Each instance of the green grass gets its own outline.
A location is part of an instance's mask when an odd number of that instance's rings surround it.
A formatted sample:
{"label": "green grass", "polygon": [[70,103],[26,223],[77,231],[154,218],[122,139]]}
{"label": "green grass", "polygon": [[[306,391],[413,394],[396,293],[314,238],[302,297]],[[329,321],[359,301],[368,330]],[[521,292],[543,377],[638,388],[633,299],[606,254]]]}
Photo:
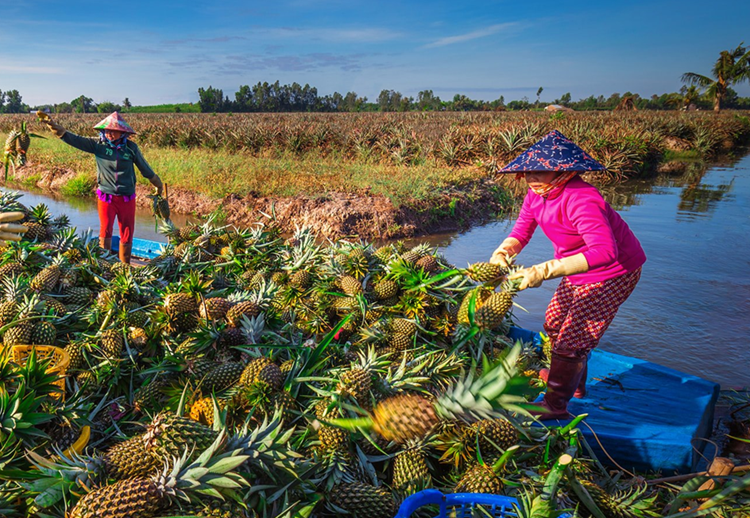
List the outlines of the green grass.
{"label": "green grass", "polygon": [[180,103],[178,104],[167,104],[147,106],[134,106],[129,109],[124,111],[124,113],[201,113],[200,106],[196,103]]}
{"label": "green grass", "polygon": [[[221,198],[230,194],[281,197],[304,195],[313,197],[323,196],[332,191],[369,195],[383,195],[398,205],[411,201],[432,199],[439,192],[466,184],[484,173],[475,168],[452,170],[429,159],[420,166],[398,166],[342,160],[336,157],[322,157],[312,153],[301,157],[291,153],[270,153],[259,157],[219,150],[163,148],[145,147],[141,149],[148,163],[170,187],[183,188],[215,198]],[[95,185],[95,160],[92,156],[77,150],[54,138],[44,140],[35,139],[29,152],[30,160],[47,166],[71,169],[78,175],[66,185],[64,194],[82,196],[92,191]],[[139,183],[149,185],[147,180],[139,176]]]}
{"label": "green grass", "polygon": [[95,189],[97,184],[96,181],[96,177],[86,173],[79,173],[78,175],[63,185],[60,190],[60,193],[66,196],[71,196],[82,197],[91,196]]}

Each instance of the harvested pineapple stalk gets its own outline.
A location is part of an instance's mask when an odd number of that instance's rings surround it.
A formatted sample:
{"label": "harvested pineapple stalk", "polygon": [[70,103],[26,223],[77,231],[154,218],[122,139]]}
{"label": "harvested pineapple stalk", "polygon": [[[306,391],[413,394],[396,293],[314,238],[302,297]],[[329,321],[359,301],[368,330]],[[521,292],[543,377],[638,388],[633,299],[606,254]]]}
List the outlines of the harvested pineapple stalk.
{"label": "harvested pineapple stalk", "polygon": [[351,429],[370,428],[384,438],[401,444],[422,438],[435,428],[442,420],[462,420],[467,422],[501,416],[501,410],[522,410],[519,405],[525,401],[520,392],[516,393],[516,385],[511,383],[515,375],[520,346],[514,346],[496,366],[475,378],[471,376],[458,382],[443,394],[433,400],[416,393],[406,393],[395,395],[380,402],[368,418],[350,419],[332,419],[331,424]]}

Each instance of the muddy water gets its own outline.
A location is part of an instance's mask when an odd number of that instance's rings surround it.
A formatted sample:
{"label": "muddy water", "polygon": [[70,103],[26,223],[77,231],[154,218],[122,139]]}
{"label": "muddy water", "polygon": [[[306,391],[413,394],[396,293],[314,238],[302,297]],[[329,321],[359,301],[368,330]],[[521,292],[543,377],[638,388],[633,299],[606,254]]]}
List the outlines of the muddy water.
{"label": "muddy water", "polygon": [[[721,383],[725,387],[750,386],[750,159],[749,155],[735,163],[706,169],[697,164],[690,164],[680,173],[647,181],[630,182],[602,189],[609,202],[617,209],[639,238],[648,257],[640,283],[631,297],[623,306],[600,344],[602,349],[648,360]],[[486,259],[512,228],[513,216],[460,234],[438,235],[416,240],[440,246],[447,259],[458,266]],[[25,204],[47,203],[54,214],[67,213],[79,230],[99,227],[93,200],[54,200],[45,195],[29,193],[23,199]],[[518,324],[529,329],[541,330],[545,309],[557,285],[554,281],[521,293],[515,300],[528,311],[514,310]],[[552,246],[540,230],[519,257],[519,263],[529,265],[552,258]],[[148,210],[138,210],[135,236],[164,242],[164,237],[154,232],[154,221]],[[174,217],[178,226],[184,225],[185,217]]]}

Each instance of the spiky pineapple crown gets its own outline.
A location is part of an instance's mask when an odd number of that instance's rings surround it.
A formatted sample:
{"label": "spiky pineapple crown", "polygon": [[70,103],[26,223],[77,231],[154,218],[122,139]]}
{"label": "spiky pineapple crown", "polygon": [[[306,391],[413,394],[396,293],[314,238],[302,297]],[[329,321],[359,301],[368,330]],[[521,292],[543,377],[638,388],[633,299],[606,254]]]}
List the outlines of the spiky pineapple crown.
{"label": "spiky pineapple crown", "polygon": [[498,410],[502,409],[523,412],[521,405],[526,402],[521,390],[513,381],[517,368],[518,359],[521,352],[521,345],[516,345],[504,352],[497,364],[493,367],[483,369],[482,375],[476,376],[473,372],[450,387],[435,402],[435,409],[437,413],[448,419],[459,419],[469,422],[487,418],[496,417]]}
{"label": "spiky pineapple crown", "polygon": [[244,478],[234,471],[248,460],[249,456],[243,454],[237,450],[230,450],[220,453],[226,441],[226,432],[222,430],[218,435],[215,441],[195,460],[187,464],[192,452],[185,450],[181,457],[172,459],[172,466],[166,463],[163,471],[151,478],[163,498],[190,500],[190,493],[204,493],[219,497],[226,496],[235,496],[235,491],[248,484]]}
{"label": "spiky pineapple crown", "polygon": [[32,207],[29,217],[31,221],[45,225],[49,225],[51,221],[51,215],[48,208],[45,203],[41,203],[37,205]]}
{"label": "spiky pineapple crown", "polygon": [[4,301],[18,301],[28,289],[30,280],[26,277],[20,276],[9,276],[2,279],[2,283],[0,286],[0,292],[2,293]]}
{"label": "spiky pineapple crown", "polygon": [[77,245],[79,240],[75,228],[64,228],[55,233],[51,241],[51,246],[59,252],[64,253]]}

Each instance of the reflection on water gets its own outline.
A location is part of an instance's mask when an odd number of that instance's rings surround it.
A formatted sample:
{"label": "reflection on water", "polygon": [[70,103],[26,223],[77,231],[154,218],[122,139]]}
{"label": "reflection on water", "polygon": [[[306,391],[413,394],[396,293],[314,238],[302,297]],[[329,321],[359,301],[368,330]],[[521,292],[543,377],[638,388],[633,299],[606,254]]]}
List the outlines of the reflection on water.
{"label": "reflection on water", "polygon": [[[750,385],[750,283],[750,155],[731,165],[705,168],[699,164],[687,164],[678,174],[664,175],[649,181],[633,181],[601,188],[606,199],[619,211],[641,242],[648,257],[640,283],[629,300],[624,304],[600,344],[603,349],[648,360],[730,386]],[[487,259],[511,229],[515,219],[511,217],[459,234],[435,236],[417,241],[441,246],[447,259],[459,266]],[[541,330],[545,309],[558,283],[552,280],[539,288],[524,291],[515,299],[526,311],[515,309],[515,316],[520,326]],[[518,259],[521,264],[531,265],[552,258],[553,249],[548,239],[539,230]]]}
{"label": "reflection on water", "polygon": [[[750,277],[750,155],[733,164],[706,169],[699,163],[687,163],[676,172],[647,181],[642,180],[601,187],[604,197],[619,211],[641,242],[648,257],[639,286],[624,305],[600,344],[603,349],[648,360],[730,386],[750,385]],[[435,235],[415,240],[440,246],[447,259],[458,266],[486,260],[512,228],[513,216],[458,234]],[[22,199],[26,204],[47,203],[53,214],[67,213],[78,229],[99,228],[94,200],[57,200],[31,193]],[[545,309],[558,283],[551,281],[538,288],[522,292],[516,300],[526,311],[515,309],[517,324],[530,329],[541,330]],[[539,230],[519,258],[519,263],[529,265],[552,259],[552,245]],[[154,233],[154,221],[149,210],[138,209],[135,236],[163,241],[164,237]],[[178,226],[184,225],[185,218],[175,216]]]}
{"label": "reflection on water", "polygon": [[[46,204],[53,216],[65,214],[70,218],[71,224],[77,228],[79,232],[84,232],[88,229],[94,230],[94,235],[98,235],[99,222],[95,197],[83,198],[74,197],[66,198],[46,193],[23,191],[24,195],[19,201],[29,207],[42,203]],[[138,207],[136,211],[135,237],[145,239],[162,242],[166,242],[166,237],[156,231],[154,217],[149,209]],[[188,218],[183,215],[174,215],[172,219],[177,226],[183,226]],[[114,235],[119,235],[118,226],[115,222]],[[7,189],[0,186],[0,190],[18,190],[16,189]]]}

